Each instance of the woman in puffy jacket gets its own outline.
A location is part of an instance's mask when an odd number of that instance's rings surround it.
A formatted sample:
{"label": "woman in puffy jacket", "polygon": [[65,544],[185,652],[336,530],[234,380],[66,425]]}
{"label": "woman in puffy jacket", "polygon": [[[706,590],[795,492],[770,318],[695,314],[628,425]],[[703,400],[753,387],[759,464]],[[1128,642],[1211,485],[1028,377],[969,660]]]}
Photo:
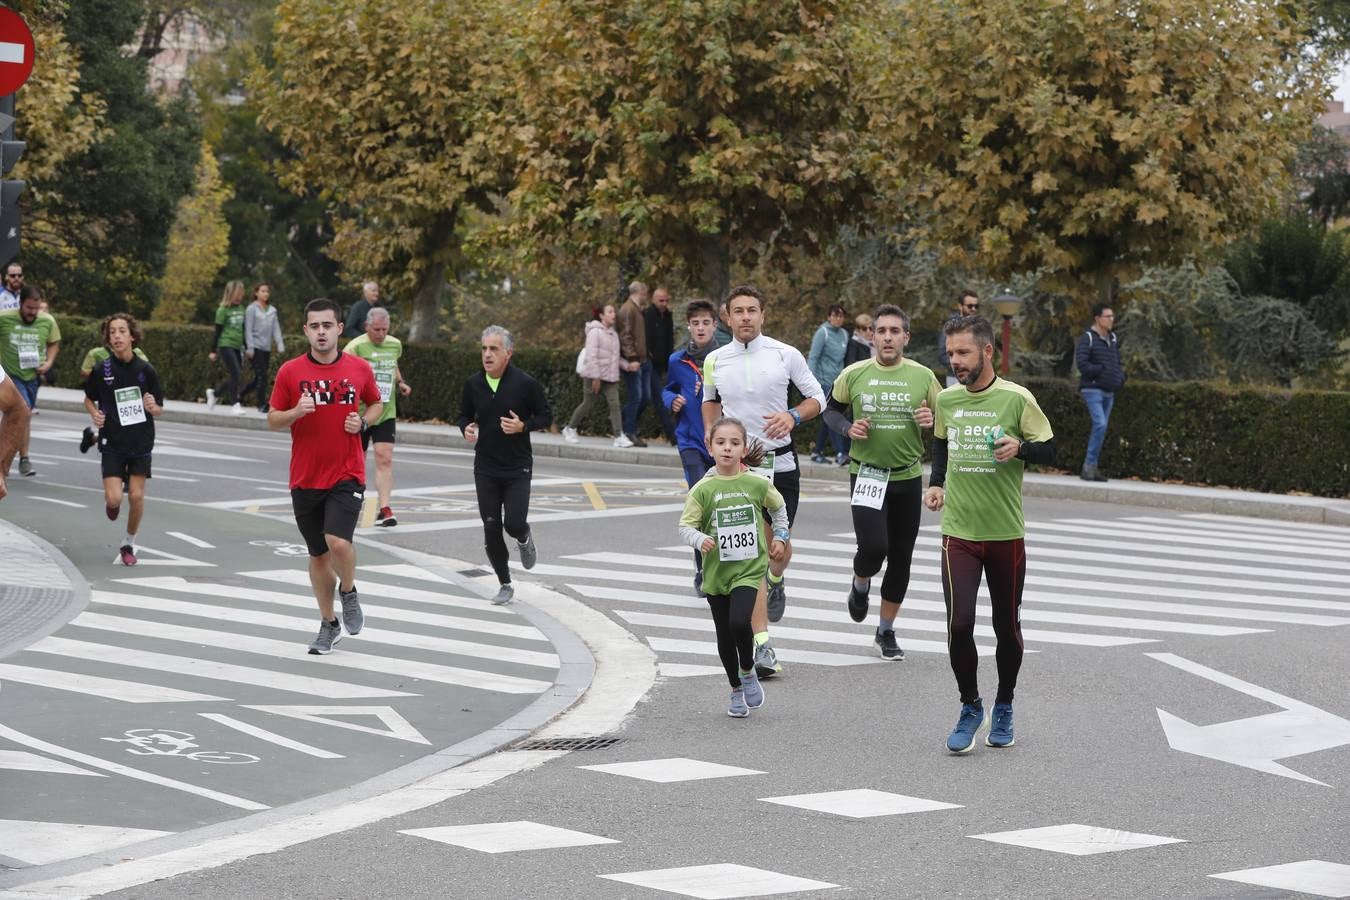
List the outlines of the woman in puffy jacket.
{"label": "woman in puffy jacket", "polygon": [[611,427],[615,435],[614,447],[630,447],[633,443],[623,434],[620,413],[619,386],[621,357],[619,336],[615,328],[616,310],[613,304],[606,304],[586,326],[583,356],[579,369],[583,384],[584,399],[575,409],[563,431],[564,439],[570,443],[579,443],[577,427],[600,401],[602,396],[608,405]]}

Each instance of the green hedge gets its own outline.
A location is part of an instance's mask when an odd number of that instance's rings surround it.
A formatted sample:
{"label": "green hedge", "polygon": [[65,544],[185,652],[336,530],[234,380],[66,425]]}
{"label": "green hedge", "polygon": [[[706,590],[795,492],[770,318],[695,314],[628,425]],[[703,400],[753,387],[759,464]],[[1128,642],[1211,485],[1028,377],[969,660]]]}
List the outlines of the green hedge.
{"label": "green hedge", "polygon": [[[1339,440],[1350,428],[1350,393],[1236,388],[1197,383],[1130,383],[1118,394],[1101,460],[1102,469],[1113,476],[1137,476],[1147,480],[1230,486],[1272,492],[1302,492],[1331,497],[1350,497],[1350,455]],[[400,418],[449,421],[457,414],[463,381],[481,366],[476,350],[409,344],[400,367],[414,389],[413,397],[399,400]],[[221,381],[225,370],[207,359],[211,327],[146,324],[143,348],[160,374],[168,398],[183,400],[202,399],[205,387]],[[1056,432],[1058,467],[1076,472],[1083,460],[1089,428],[1088,416],[1072,380],[1031,378],[1019,381],[1034,393]],[[576,352],[519,348],[513,362],[540,380],[553,408],[556,428],[562,425],[582,398],[582,382],[574,373]],[[74,387],[77,380],[77,367],[86,350],[98,343],[97,322],[59,316],[64,350],[57,362],[58,384]],[[609,434],[607,411],[598,408],[583,426],[583,433]],[[660,434],[656,414],[648,409],[639,426],[644,437]],[[806,449],[817,431],[814,422],[796,432],[797,448]],[[303,339],[288,336],[286,359],[304,351]],[[283,360],[278,353],[273,360],[273,373]]]}

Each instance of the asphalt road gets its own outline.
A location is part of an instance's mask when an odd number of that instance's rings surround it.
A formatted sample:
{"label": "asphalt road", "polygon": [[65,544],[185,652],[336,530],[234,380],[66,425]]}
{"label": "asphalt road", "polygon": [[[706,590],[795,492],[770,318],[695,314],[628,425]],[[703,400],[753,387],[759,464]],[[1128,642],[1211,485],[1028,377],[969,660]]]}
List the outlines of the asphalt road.
{"label": "asphalt road", "polygon": [[[745,721],[729,719],[705,608],[689,591],[690,564],[675,535],[682,488],[674,458],[668,476],[651,467],[539,460],[532,517],[542,563],[529,578],[586,603],[642,639],[656,654],[662,676],[608,748],[568,754],[450,800],[277,852],[126,890],[124,897],[550,897],[769,896],[1219,897],[1350,896],[1350,706],[1344,625],[1350,624],[1350,536],[1344,528],[1183,514],[1123,506],[1028,500],[1028,580],[1023,615],[1028,650],[1018,690],[1016,747],[953,757],[941,747],[960,707],[945,651],[934,516],[926,515],[909,596],[897,630],[908,659],[884,663],[870,651],[871,622],[854,626],[843,609],[850,553],[848,508],[840,484],[807,483],[796,529],[787,616],[773,630],[787,671],[766,683],[767,705]],[[204,532],[217,514],[246,522],[245,533],[287,529],[283,437],[182,427],[164,435],[183,448],[247,455],[251,463],[156,456],[156,470],[197,482],[152,481],[152,495],[198,503]],[[396,456],[396,528],[362,531],[373,542],[483,563],[468,455],[458,451],[400,447]],[[61,479],[96,486],[96,472],[65,450],[66,444],[38,443],[42,474],[15,489],[19,499]],[[586,767],[677,758],[749,770],[702,772],[668,761],[653,765],[659,782]],[[41,432],[76,419],[43,413]],[[88,527],[106,537],[103,555],[116,538],[102,520]],[[986,696],[992,693],[992,659],[983,659]],[[582,833],[562,840],[537,826]],[[1217,879],[1211,876],[1269,867],[1269,871]],[[993,637],[976,632],[984,657]]]}

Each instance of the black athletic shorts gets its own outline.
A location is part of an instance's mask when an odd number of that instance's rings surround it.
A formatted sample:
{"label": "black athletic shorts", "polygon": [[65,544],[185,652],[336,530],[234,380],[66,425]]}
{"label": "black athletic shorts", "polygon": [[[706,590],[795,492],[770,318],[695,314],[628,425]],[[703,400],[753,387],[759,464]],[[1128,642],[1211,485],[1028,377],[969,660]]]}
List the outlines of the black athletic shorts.
{"label": "black athletic shorts", "polygon": [[151,455],[140,456],[125,454],[106,447],[101,452],[101,466],[103,478],[117,477],[125,480],[134,475],[138,475],[151,478]]}
{"label": "black athletic shorts", "polygon": [[327,489],[292,489],[292,502],[296,522],[312,557],[319,557],[329,552],[325,535],[330,534],[348,541],[352,540],[364,500],[364,485],[352,479],[346,479]]}
{"label": "black athletic shorts", "polygon": [[392,418],[377,425],[368,427],[361,435],[363,451],[368,450],[371,443],[395,443],[395,429],[396,419]]}
{"label": "black athletic shorts", "polygon": [[[800,460],[794,450],[794,469],[787,472],[775,472],[773,482],[774,486],[784,498],[786,510],[790,528],[794,524],[800,497]],[[781,448],[776,452],[780,454],[789,448]],[[765,510],[764,517],[767,521],[770,518]]]}

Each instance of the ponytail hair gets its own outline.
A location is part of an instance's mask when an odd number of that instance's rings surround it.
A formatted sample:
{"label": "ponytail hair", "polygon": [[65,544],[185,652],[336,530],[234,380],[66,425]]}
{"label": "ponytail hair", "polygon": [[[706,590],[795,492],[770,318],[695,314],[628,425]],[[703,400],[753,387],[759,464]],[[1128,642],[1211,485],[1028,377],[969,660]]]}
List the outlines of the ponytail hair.
{"label": "ponytail hair", "polygon": [[741,433],[746,446],[743,462],[752,469],[756,467],[764,460],[767,450],[759,439],[753,439],[749,437],[744,425],[739,419],[724,416],[718,419],[712,426],[709,432],[710,439],[724,426],[737,428]]}

